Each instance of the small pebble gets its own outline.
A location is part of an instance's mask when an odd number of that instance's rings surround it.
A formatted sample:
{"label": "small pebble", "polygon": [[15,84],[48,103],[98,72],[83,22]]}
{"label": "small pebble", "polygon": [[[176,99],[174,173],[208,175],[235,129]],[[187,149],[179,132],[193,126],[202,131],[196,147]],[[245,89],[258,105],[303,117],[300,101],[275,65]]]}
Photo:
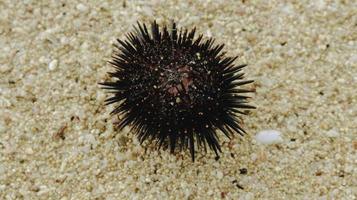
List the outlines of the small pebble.
{"label": "small pebble", "polygon": [[86,12],[87,11],[87,7],[83,4],[82,5],[81,3],[77,5],[76,8],[78,10],[82,12]]}
{"label": "small pebble", "polygon": [[48,66],[49,70],[52,71],[56,69],[58,64],[58,60],[55,59],[51,61]]}
{"label": "small pebble", "polygon": [[282,142],[283,140],[279,131],[275,130],[262,130],[264,131],[260,131],[255,137],[255,138],[259,143],[264,144],[277,144]]}
{"label": "small pebble", "polygon": [[247,169],[245,168],[241,168],[240,170],[239,168],[240,174],[247,174]]}
{"label": "small pebble", "polygon": [[339,135],[339,133],[335,130],[334,129],[327,131],[326,134],[327,137],[338,137]]}

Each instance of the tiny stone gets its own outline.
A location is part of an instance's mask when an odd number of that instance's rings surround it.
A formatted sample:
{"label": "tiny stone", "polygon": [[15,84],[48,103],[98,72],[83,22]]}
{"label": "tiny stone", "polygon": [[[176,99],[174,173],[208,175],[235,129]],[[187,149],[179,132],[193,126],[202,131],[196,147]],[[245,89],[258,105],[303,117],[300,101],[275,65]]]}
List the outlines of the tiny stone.
{"label": "tiny stone", "polygon": [[176,99],[176,103],[180,103],[181,101],[181,100],[178,96]]}
{"label": "tiny stone", "polygon": [[327,137],[338,137],[339,135],[339,133],[335,130],[334,129],[327,131],[326,134]]}
{"label": "tiny stone", "polygon": [[318,171],[314,174],[317,176],[321,176],[322,174],[322,172],[320,171]]}
{"label": "tiny stone", "polygon": [[283,140],[279,131],[275,130],[262,130],[264,131],[260,131],[255,137],[255,138],[259,143],[264,144],[274,144],[281,143]]}
{"label": "tiny stone", "polygon": [[58,60],[55,59],[51,61],[48,66],[49,70],[52,71],[56,69],[58,64]]}
{"label": "tiny stone", "polygon": [[244,187],[240,185],[237,183],[236,186],[238,188],[244,190]]}
{"label": "tiny stone", "polygon": [[338,174],[339,177],[344,177],[345,176],[345,172],[343,171],[339,171]]}
{"label": "tiny stone", "polygon": [[82,5],[81,3],[77,5],[76,8],[78,10],[82,12],[83,12],[87,11],[87,7],[83,4]]}
{"label": "tiny stone", "polygon": [[240,174],[247,174],[247,169],[245,168],[241,168],[240,170],[239,168]]}

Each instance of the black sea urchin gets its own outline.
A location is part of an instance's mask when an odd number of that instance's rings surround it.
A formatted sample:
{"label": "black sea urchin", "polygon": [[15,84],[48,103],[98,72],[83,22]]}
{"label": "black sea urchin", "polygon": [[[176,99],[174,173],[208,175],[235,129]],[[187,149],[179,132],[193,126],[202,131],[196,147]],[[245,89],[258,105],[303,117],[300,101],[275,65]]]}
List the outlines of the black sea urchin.
{"label": "black sea urchin", "polygon": [[106,100],[106,104],[119,103],[112,113],[121,115],[122,119],[118,124],[119,130],[126,126],[130,125],[141,143],[145,141],[155,142],[160,147],[169,148],[173,154],[177,145],[181,150],[189,148],[193,161],[195,156],[195,144],[199,147],[203,147],[206,152],[207,146],[218,155],[221,150],[216,131],[221,130],[229,139],[235,132],[242,135],[246,132],[240,126],[241,120],[238,115],[246,114],[245,110],[255,108],[247,104],[248,97],[240,94],[252,92],[252,90],[242,89],[237,87],[253,82],[249,80],[242,80],[244,74],[240,72],[246,65],[233,65],[237,57],[225,57],[222,51],[224,45],[214,45],[214,39],[203,40],[202,34],[195,38],[195,29],[190,31],[181,29],[178,31],[174,22],[171,28],[164,27],[160,30],[157,23],[153,22],[150,34],[146,25],[138,23],[134,31],[126,35],[126,40],[119,40],[115,46],[118,51],[114,54],[110,63],[116,71],[108,74],[116,81],[100,83],[105,87],[103,88],[112,91],[113,96]]}

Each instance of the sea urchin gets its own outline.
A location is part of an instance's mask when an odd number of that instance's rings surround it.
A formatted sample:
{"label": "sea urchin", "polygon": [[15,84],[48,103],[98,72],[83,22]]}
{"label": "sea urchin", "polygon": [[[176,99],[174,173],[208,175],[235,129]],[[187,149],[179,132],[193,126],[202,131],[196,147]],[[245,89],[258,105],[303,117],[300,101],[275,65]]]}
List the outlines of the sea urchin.
{"label": "sea urchin", "polygon": [[109,74],[115,81],[101,83],[104,89],[108,90],[114,95],[106,100],[106,104],[119,103],[112,113],[123,116],[118,125],[119,130],[129,125],[137,135],[140,142],[148,141],[157,143],[158,149],[162,147],[169,148],[172,154],[177,146],[181,150],[189,148],[193,161],[195,157],[195,145],[207,151],[207,146],[217,154],[221,151],[216,130],[221,130],[229,139],[235,133],[242,135],[246,132],[241,127],[242,122],[239,115],[246,114],[245,110],[255,108],[247,104],[249,97],[241,94],[252,92],[251,90],[238,87],[253,82],[252,80],[244,80],[241,71],[246,65],[233,65],[237,57],[227,57],[222,50],[224,45],[215,45],[213,39],[203,40],[203,35],[195,36],[195,28],[190,31],[181,29],[178,31],[173,21],[171,29],[164,26],[161,30],[155,20],[151,25],[151,33],[149,33],[147,26],[138,22],[138,26],[131,32],[126,35],[126,40],[118,40],[118,44],[114,45],[118,51],[116,51],[109,62],[116,70]]}

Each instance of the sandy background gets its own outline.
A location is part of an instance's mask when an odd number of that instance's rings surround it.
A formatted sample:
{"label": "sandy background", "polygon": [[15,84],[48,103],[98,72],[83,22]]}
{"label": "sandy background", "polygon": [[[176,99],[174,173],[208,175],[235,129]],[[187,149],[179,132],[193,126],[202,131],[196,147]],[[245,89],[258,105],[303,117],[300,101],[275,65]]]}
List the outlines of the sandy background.
{"label": "sandy background", "polygon": [[[22,1],[0,0],[0,199],[265,199],[356,199],[357,193],[357,7],[356,1],[250,1],[117,1],[91,1],[87,2],[65,1]],[[229,55],[240,55],[237,64],[249,63],[249,67],[245,69],[246,77],[254,79],[257,92],[252,100],[258,109],[245,119],[245,129],[249,132],[249,136],[234,139],[230,143],[222,137],[224,154],[216,161],[213,153],[198,153],[196,162],[192,163],[188,152],[174,156],[164,151],[156,152],[150,148],[140,147],[134,136],[126,129],[121,133],[116,132],[109,114],[112,108],[102,106],[107,94],[98,88],[97,83],[108,78],[106,74],[111,68],[106,62],[110,57],[115,39],[122,38],[137,20],[148,22],[154,19],[164,25],[174,18],[180,27],[192,28],[196,26],[199,32],[225,43]],[[281,143],[273,145],[261,145],[253,138],[258,132],[267,129],[281,130],[283,139]]]}

